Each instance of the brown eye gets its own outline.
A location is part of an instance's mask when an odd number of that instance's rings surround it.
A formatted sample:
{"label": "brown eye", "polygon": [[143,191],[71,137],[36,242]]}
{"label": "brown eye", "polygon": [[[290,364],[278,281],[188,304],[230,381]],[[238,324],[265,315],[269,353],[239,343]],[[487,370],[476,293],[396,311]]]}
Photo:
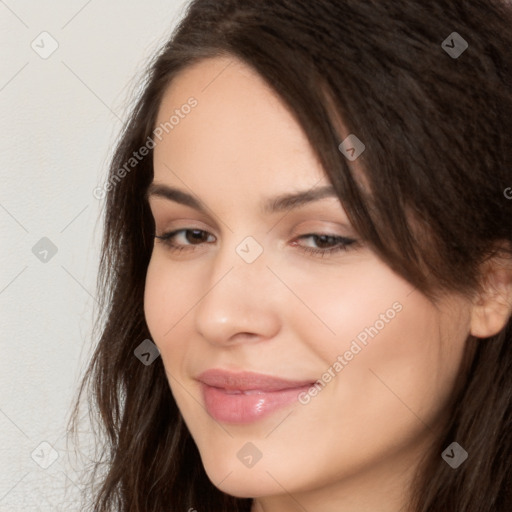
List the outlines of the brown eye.
{"label": "brown eye", "polygon": [[[206,231],[198,229],[181,229],[179,230],[173,231],[159,236],[155,234],[155,238],[159,239],[164,244],[171,250],[176,250],[180,251],[186,249],[188,247],[193,248],[193,246],[208,242],[208,236],[214,236]],[[180,234],[184,243],[177,243],[176,240]]]}
{"label": "brown eye", "polygon": [[299,236],[296,240],[300,240],[309,238],[314,239],[318,248],[304,246],[296,243],[292,244],[297,246],[306,253],[317,255],[323,257],[339,252],[349,250],[349,246],[357,243],[358,242],[354,239],[343,237],[337,235],[314,233]]}

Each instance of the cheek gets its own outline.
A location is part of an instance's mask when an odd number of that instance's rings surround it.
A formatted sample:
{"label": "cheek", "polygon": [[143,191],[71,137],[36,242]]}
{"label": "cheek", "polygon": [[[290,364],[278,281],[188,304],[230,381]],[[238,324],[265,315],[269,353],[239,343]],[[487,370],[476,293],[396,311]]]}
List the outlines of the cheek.
{"label": "cheek", "polygon": [[[400,324],[413,287],[376,260],[370,259],[342,266],[338,269],[331,267],[315,272],[299,272],[293,269],[283,269],[282,274],[296,295],[304,300],[302,305],[297,301],[287,301],[288,306],[283,305],[283,314],[285,319],[295,330],[296,339],[307,343],[313,351],[319,355],[324,362],[333,362],[339,355],[349,351],[362,353],[370,344],[374,340],[386,338],[392,324]],[[423,305],[415,304],[414,309],[420,308],[419,314],[421,318]],[[394,347],[388,347],[391,356]],[[394,344],[388,338],[388,345]]]}
{"label": "cheek", "polygon": [[314,279],[310,276],[296,283],[297,295],[307,297],[309,309],[317,314],[317,318],[306,311],[296,312],[291,323],[295,322],[298,338],[309,345],[310,351],[315,354],[320,379],[325,385],[319,393],[324,399],[314,398],[320,410],[321,404],[338,403],[348,410],[356,424],[364,419],[374,422],[391,421],[415,422],[414,413],[425,413],[428,418],[441,408],[450,392],[462,358],[466,334],[462,328],[454,328],[456,321],[442,315],[431,302],[410,284],[376,261],[356,271],[346,272],[337,279]]}
{"label": "cheek", "polygon": [[152,258],[148,267],[145,284],[144,297],[144,311],[146,322],[154,342],[158,345],[158,341],[161,337],[167,321],[164,312],[168,307],[168,301],[170,297],[165,291],[169,289],[166,285],[165,280],[161,279],[161,274],[159,267],[154,258]]}
{"label": "cheek", "polygon": [[191,286],[192,281],[183,278],[183,274],[169,269],[169,262],[157,255],[152,257],[147,271],[144,294],[144,312],[147,324],[154,341],[160,351],[164,351],[174,337],[173,335],[182,325],[186,311],[185,306],[191,302],[186,298],[192,293]]}

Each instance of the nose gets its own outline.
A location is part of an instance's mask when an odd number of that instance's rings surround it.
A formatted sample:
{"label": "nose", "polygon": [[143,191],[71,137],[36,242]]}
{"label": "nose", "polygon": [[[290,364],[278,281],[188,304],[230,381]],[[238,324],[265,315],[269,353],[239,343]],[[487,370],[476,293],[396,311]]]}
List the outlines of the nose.
{"label": "nose", "polygon": [[243,261],[235,251],[220,251],[215,261],[211,263],[209,278],[205,287],[203,297],[194,310],[196,331],[209,343],[226,346],[244,342],[256,342],[273,338],[279,331],[281,323],[280,316],[280,298],[279,282],[266,265],[265,251],[256,261],[249,263]]}

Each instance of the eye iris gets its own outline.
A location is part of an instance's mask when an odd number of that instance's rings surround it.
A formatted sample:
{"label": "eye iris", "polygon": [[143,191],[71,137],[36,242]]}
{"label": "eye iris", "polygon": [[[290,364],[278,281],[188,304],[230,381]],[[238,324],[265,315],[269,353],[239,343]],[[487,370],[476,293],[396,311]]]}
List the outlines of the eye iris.
{"label": "eye iris", "polygon": [[317,244],[320,248],[330,247],[333,243],[334,241],[332,236],[326,235],[318,235],[320,236],[316,236]]}
{"label": "eye iris", "polygon": [[205,231],[199,230],[187,230],[185,236],[187,240],[187,242],[192,243],[196,242],[198,243],[202,243],[206,241],[207,241],[207,235]]}

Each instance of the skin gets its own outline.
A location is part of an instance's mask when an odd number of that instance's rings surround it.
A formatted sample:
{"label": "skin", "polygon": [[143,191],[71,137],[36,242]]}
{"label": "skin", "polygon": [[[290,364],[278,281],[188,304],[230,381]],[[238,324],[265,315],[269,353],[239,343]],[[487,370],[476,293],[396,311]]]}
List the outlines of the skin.
{"label": "skin", "polygon": [[[197,445],[208,477],[222,491],[240,497],[255,497],[253,511],[380,512],[407,510],[407,486],[420,457],[428,450],[458,372],[468,335],[487,336],[501,329],[510,314],[510,302],[501,308],[489,300],[470,300],[451,293],[435,305],[392,270],[362,243],[324,257],[301,251],[300,247],[323,248],[317,237],[297,238],[312,233],[358,238],[337,198],[325,198],[285,213],[263,214],[260,204],[271,196],[330,185],[300,128],[286,108],[255,72],[236,59],[214,58],[187,68],[172,82],[161,103],[157,125],[166,121],[192,95],[199,105],[155,145],[153,180],[191,193],[207,207],[207,214],[158,196],[149,197],[157,235],[184,228],[206,230],[203,241],[177,234],[173,242],[186,248],[178,254],[156,239],[147,274],[144,309],[151,336],[159,349],[174,398]],[[249,425],[220,424],[206,412],[198,383],[194,377],[208,368],[252,371],[294,380],[320,378],[349,347],[354,338],[398,302],[403,307],[306,406],[297,402]],[[235,250],[248,235],[253,237],[264,251],[253,263],[246,263]],[[263,456],[251,469],[242,464],[236,454],[248,441],[254,444]],[[510,274],[500,274],[503,289],[510,293]]]}

